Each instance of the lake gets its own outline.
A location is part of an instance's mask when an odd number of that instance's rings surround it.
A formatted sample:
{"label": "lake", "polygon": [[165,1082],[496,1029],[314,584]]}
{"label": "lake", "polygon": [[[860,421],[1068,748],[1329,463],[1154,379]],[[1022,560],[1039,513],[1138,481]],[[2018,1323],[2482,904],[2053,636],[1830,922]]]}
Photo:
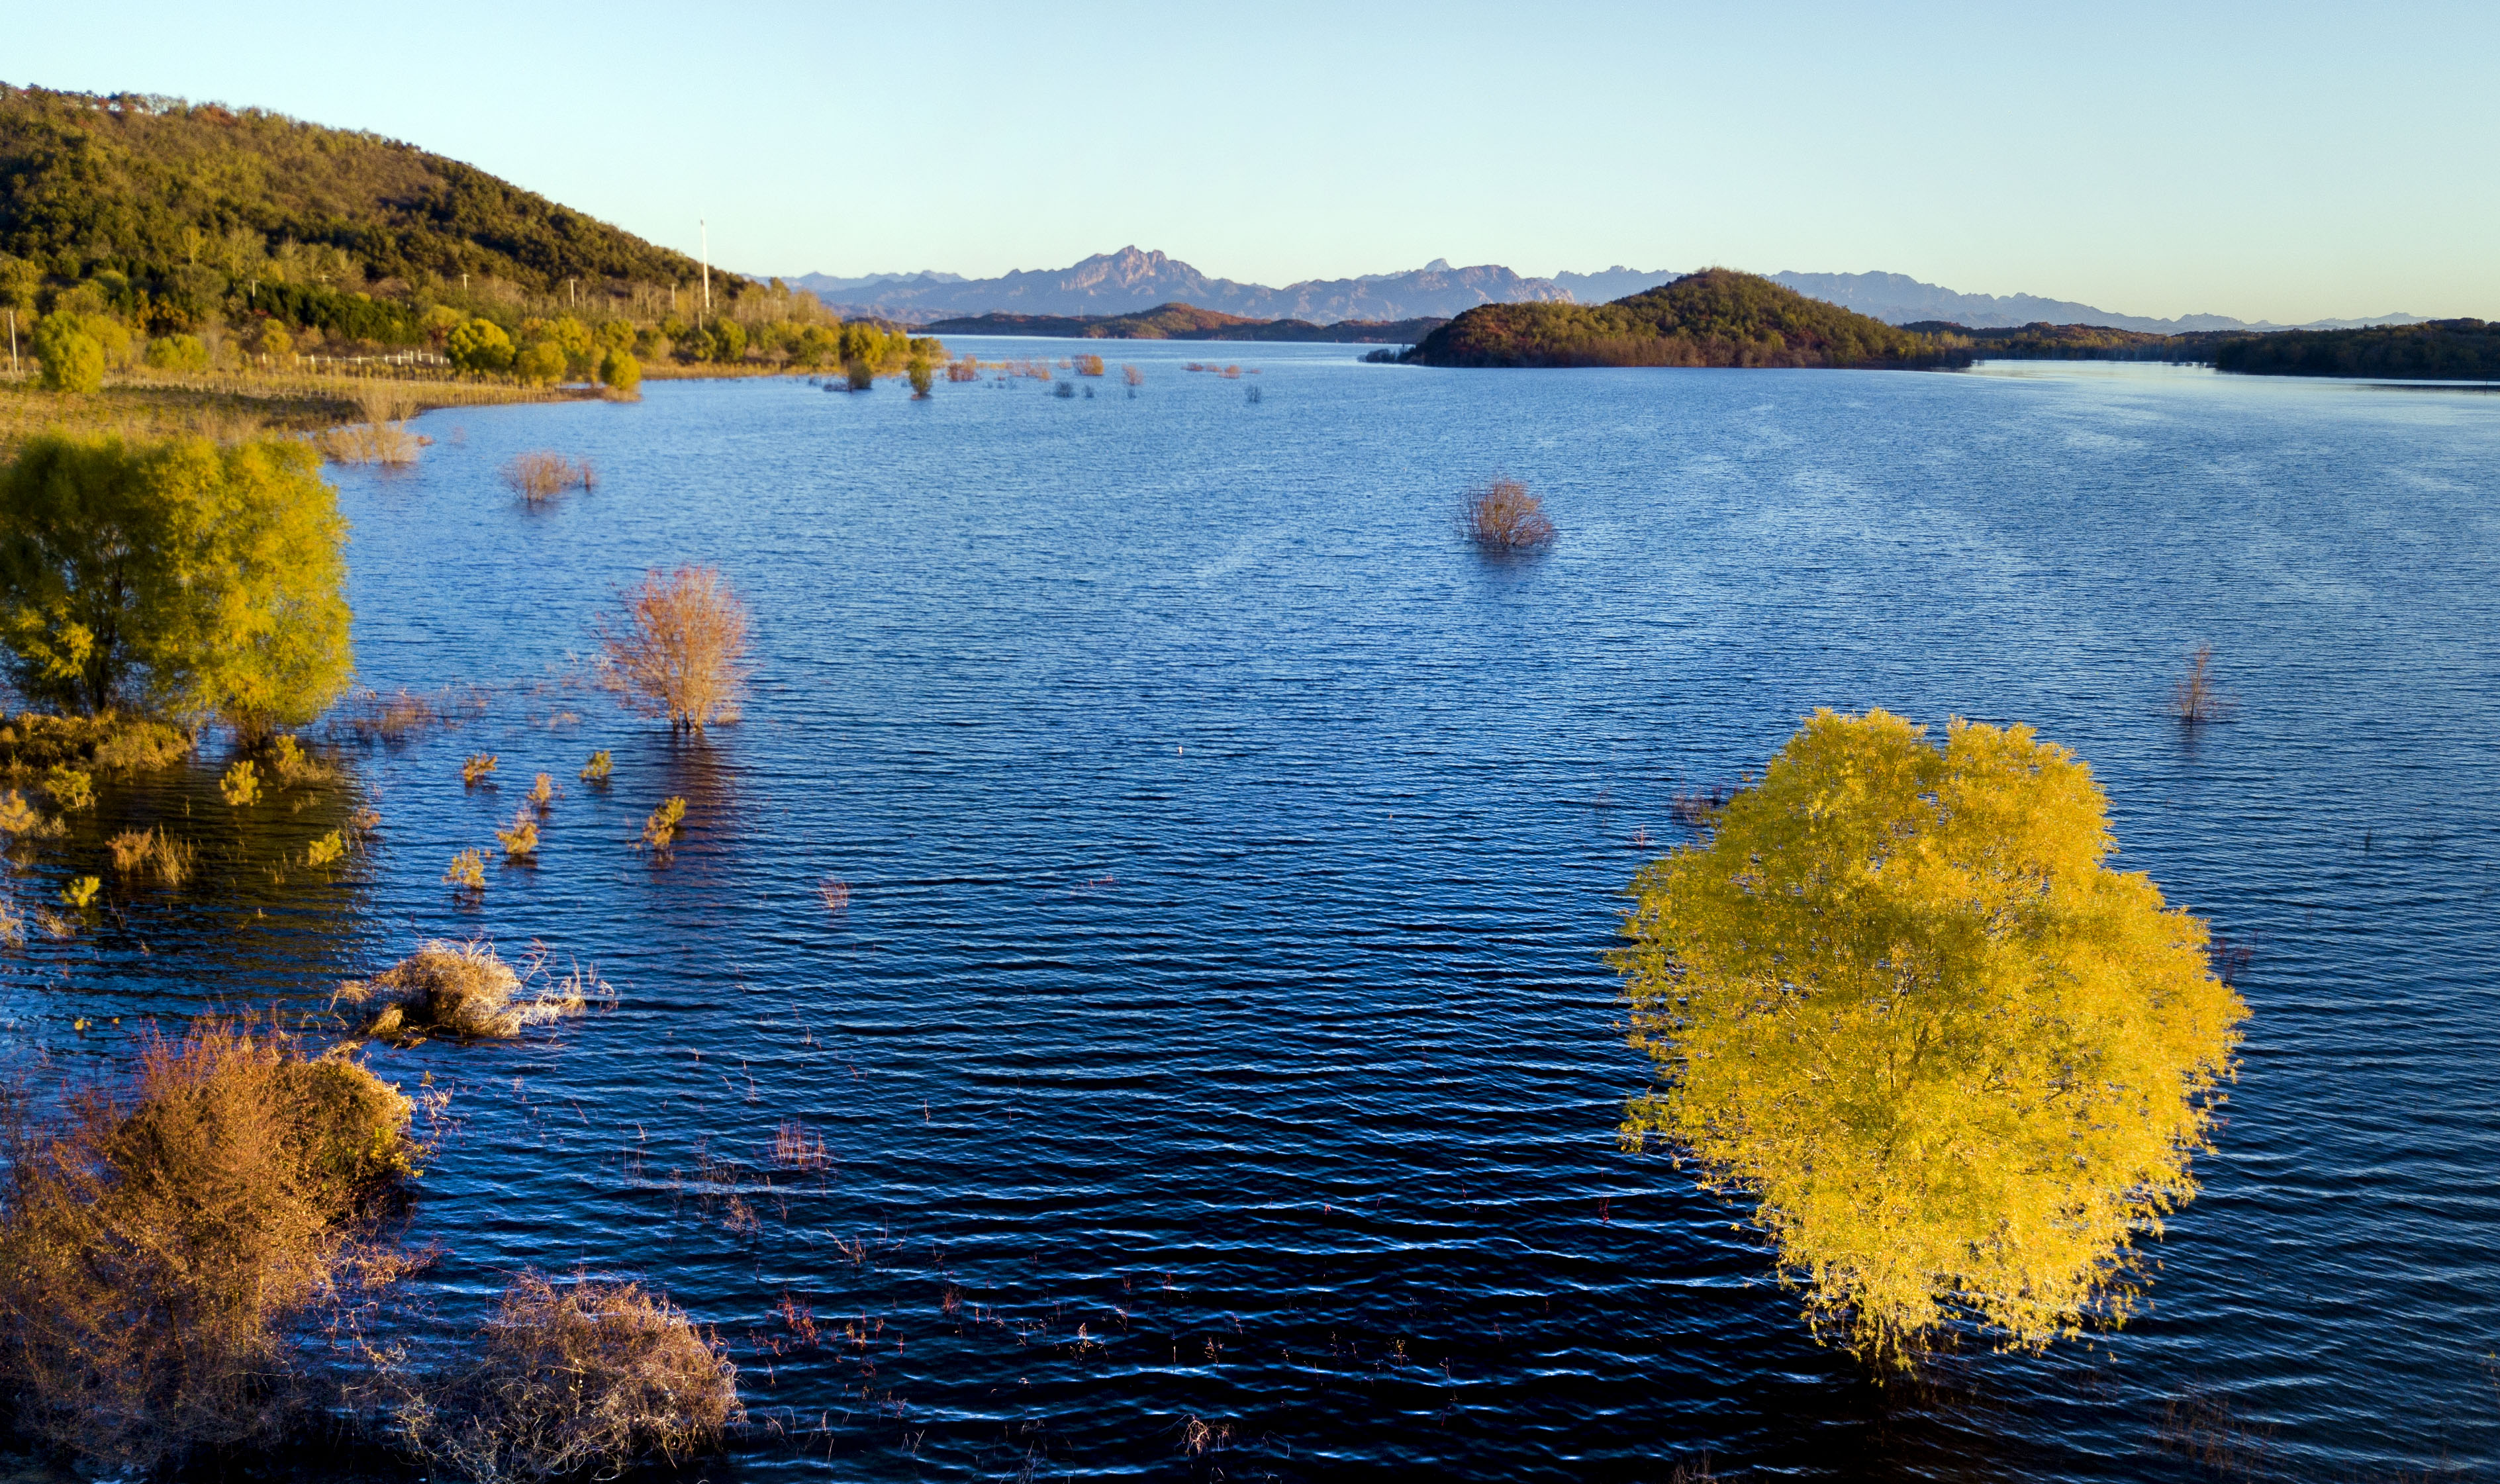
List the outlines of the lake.
{"label": "lake", "polygon": [[[322,816],[249,823],[219,891],[136,898],[91,936],[1,958],[10,1036],[74,1066],[118,1048],[109,1018],[308,1000],[444,935],[596,964],[614,1005],[515,1043],[376,1050],[384,1076],[451,1089],[457,1123],[423,1181],[411,1234],[444,1248],[424,1292],[463,1323],[516,1267],[648,1276],[730,1343],[760,1428],[712,1477],[1381,1477],[1667,1478],[1677,1466],[1735,1475],[2102,1480],[2214,1477],[2199,1449],[2306,1479],[2445,1475],[2500,1459],[2500,1032],[2492,971],[2500,962],[2500,400],[2477,392],[2220,377],[2197,368],[2030,363],[1958,374],[1694,371],[1454,371],[1361,365],[1349,347],[961,340],[986,358],[1105,352],[1113,374],[1066,399],[1033,379],[831,395],[799,379],[651,383],[642,402],[444,410],[413,473],[340,469],[365,683],[482,689],[456,727],[346,756],[382,826],[336,882],[266,866]],[[2246,1055],[2196,1200],[2159,1241],[2153,1310],[2117,1334],[2027,1358],[1969,1348],[1921,1387],[1877,1387],[1807,1336],[1758,1238],[1662,1155],[1623,1153],[1614,1127],[1649,1065],[1626,1045],[1607,952],[1638,864],[1683,841],[1669,799],[1755,770],[1817,706],[2025,723],[2089,760],[2132,868],[2245,948]],[[716,564],[753,608],[759,667],[741,722],[685,745],[584,685],[592,615],[652,565]],[[1502,473],[1542,494],[1562,536],[1541,560],[1488,565],[1453,532],[1462,491]],[[492,841],[538,770],[563,784],[536,867],[491,867],[482,906],[459,906],[439,878],[451,853]],[[497,469],[534,448],[592,459],[599,482],[544,509],[517,502]],[[2196,644],[2212,643],[2232,721],[2184,732],[2164,701]],[[107,796],[107,814],[181,809],[229,833],[204,766],[188,783]],[[672,861],[633,850],[644,814],[671,793],[692,805]],[[823,1139],[829,1169],[775,1171],[767,1155],[787,1119]],[[500,788],[463,790],[461,758],[496,753]],[[605,791],[575,781],[593,747],[615,752]],[[1211,352],[1256,375],[1184,371]]]}

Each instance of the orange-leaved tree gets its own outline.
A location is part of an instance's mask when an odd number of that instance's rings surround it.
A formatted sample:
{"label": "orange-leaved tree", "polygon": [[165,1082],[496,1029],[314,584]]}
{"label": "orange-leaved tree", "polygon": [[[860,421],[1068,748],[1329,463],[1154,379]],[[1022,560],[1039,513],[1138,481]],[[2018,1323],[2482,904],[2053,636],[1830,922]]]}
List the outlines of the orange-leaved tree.
{"label": "orange-leaved tree", "polygon": [[2207,1139],[2248,1008],[2211,970],[2205,923],[2170,907],[2145,875],[2112,871],[2105,798],[2084,763],[2029,731],[1954,721],[1941,750],[1917,726],[1879,710],[1857,718],[1820,711],[1716,818],[1709,837],[1644,869],[1616,965],[1627,977],[1634,1044],[1658,1062],[1661,1083],[1628,1107],[1627,1143],[1657,1134],[1694,1161],[1706,1188],[1748,1199],[1816,1333],[1877,1364],[1906,1365],[1952,1329],[1972,1327],[2005,1348],[2038,1349],[2092,1321],[2119,1323],[2141,1299],[2144,1261],[2132,1243],[2197,1192],[2189,1162]]}

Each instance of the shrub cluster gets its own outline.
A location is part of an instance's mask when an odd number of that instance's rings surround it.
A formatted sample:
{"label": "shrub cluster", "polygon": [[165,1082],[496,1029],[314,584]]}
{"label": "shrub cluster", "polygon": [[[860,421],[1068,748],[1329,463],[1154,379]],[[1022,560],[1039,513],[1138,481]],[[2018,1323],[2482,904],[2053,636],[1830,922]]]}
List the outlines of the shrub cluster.
{"label": "shrub cluster", "polygon": [[322,1314],[349,1308],[406,1270],[410,1258],[382,1237],[378,1220],[417,1158],[410,1102],[353,1059],[308,1056],[298,1042],[277,1030],[204,1021],[180,1038],[148,1037],[128,1086],[79,1090],[53,1124],[19,1122],[9,1133],[9,1179],[0,1189],[0,1374],[14,1403],[14,1423],[24,1436],[104,1467],[152,1469],[281,1437],[317,1399],[313,1371],[294,1340]]}

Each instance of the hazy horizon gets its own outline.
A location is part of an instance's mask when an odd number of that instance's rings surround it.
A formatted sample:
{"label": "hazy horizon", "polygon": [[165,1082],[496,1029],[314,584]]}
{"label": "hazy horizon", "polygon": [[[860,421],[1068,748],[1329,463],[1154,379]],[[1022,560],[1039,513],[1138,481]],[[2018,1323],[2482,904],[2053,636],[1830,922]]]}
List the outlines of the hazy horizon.
{"label": "hazy horizon", "polygon": [[1792,6],[1770,16],[1604,4],[1523,14],[1485,6],[1280,7],[1249,31],[1225,15],[986,12],[976,33],[952,16],[751,6],[731,25],[688,26],[680,14],[639,3],[581,17],[454,3],[414,16],[279,5],[242,28],[217,14],[145,0],[119,13],[108,47],[86,16],[55,8],[15,26],[6,81],[65,89],[174,93],[379,133],[462,160],[662,243],[692,251],[707,219],[712,261],[800,273],[951,272],[973,277],[1069,264],[1120,242],[1158,246],[1212,276],[1268,284],[1408,271],[1436,257],[1532,274],[1718,263],[1821,273],[1892,272],[1966,293],[2044,295],[2151,317],[2215,314],[2284,323],[2392,313],[2500,318],[2500,201],[2474,186],[2500,166],[2500,101],[2480,74],[2500,40],[2500,11],[2457,4],[2357,13],[2319,4],[2250,10],[2122,4],[2070,19],[1967,7]]}

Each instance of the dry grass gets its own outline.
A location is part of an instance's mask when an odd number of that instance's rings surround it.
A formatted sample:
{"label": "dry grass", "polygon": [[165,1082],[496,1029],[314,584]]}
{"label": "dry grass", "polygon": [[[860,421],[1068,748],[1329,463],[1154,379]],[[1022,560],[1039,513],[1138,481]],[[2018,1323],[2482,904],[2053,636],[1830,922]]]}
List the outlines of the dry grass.
{"label": "dry grass", "polygon": [[489,942],[431,940],[421,944],[417,952],[369,980],[344,983],[334,994],[333,1003],[371,1011],[359,1034],[409,1046],[437,1034],[472,1039],[511,1039],[526,1028],[581,1013],[588,999],[609,992],[594,970],[578,968],[559,980],[548,971],[545,952],[534,950],[516,968],[503,960]]}
{"label": "dry grass", "polygon": [[160,826],[148,830],[126,830],[113,836],[107,842],[115,873],[127,879],[149,879],[169,888],[179,887],[193,871],[197,850],[189,843],[173,839]]}
{"label": "dry grass", "polygon": [[312,372],[249,372],[172,373],[134,369],[114,374],[102,392],[81,395],[41,391],[30,377],[13,383],[0,378],[0,458],[28,436],[43,433],[115,434],[139,439],[201,436],[227,443],[273,436],[315,435],[341,424],[369,419],[364,400],[377,393],[421,407],[566,400],[582,394],[473,381]]}
{"label": "dry grass", "polygon": [[804,1123],[797,1120],[784,1120],[777,1126],[771,1161],[775,1168],[798,1173],[819,1173],[831,1169],[836,1162],[827,1150],[821,1136],[811,1136]]}
{"label": "dry grass", "polygon": [[730,1428],[743,1421],[735,1370],[719,1343],[662,1297],[631,1282],[603,1282],[577,1277],[560,1287],[526,1272],[510,1280],[492,1318],[475,1338],[475,1360],[433,1386],[413,1389],[396,1410],[401,1431],[412,1452],[444,1468],[480,1481],[544,1481],[579,1477],[615,1478],[637,1461],[655,1457],[673,1464],[717,1447]]}
{"label": "dry grass", "polygon": [[153,1473],[275,1442],[322,1403],[324,1390],[300,1342],[411,1267],[409,1256],[380,1238],[379,1219],[421,1150],[410,1138],[411,1104],[352,1059],[310,1057],[285,1034],[211,1021],[196,1024],[179,1040],[148,1035],[128,1083],[74,1092],[54,1121],[10,1129],[8,1181],[0,1205],[0,1374],[20,1433],[100,1469]]}
{"label": "dry grass", "polygon": [[2192,654],[2188,670],[2173,687],[2170,711],[2185,726],[2198,726],[2225,720],[2233,708],[2232,703],[2220,694],[2215,683],[2212,670],[2213,647],[2209,644],[2199,644]]}
{"label": "dry grass", "polygon": [[368,689],[351,702],[342,718],[342,724],[358,741],[398,746],[445,721],[444,715],[431,701],[401,689],[388,697]]}
{"label": "dry grass", "polygon": [[629,711],[668,719],[673,726],[700,734],[709,724],[732,717],[747,675],[748,612],[713,567],[679,567],[670,574],[650,570],[640,585],[619,595],[625,607],[621,617],[600,616],[594,627],[603,648],[597,662],[601,683],[618,694]]}
{"label": "dry grass", "polygon": [[980,374],[979,363],[970,355],[947,362],[946,376],[949,382],[958,383],[978,381]]}
{"label": "dry grass", "polygon": [[825,906],[830,912],[843,912],[850,903],[851,890],[847,883],[837,877],[827,876],[819,885],[819,891]]}
{"label": "dry grass", "polygon": [[576,460],[548,451],[534,451],[518,455],[504,467],[503,475],[505,482],[527,502],[538,503],[554,499],[568,488],[578,487],[586,491],[595,485],[596,471],[588,459]]}
{"label": "dry grass", "polygon": [[1498,478],[1468,492],[1460,518],[1462,533],[1480,550],[1495,554],[1512,554],[1535,550],[1551,543],[1559,532],[1543,511],[1540,500],[1516,479]]}
{"label": "dry grass", "polygon": [[60,767],[78,768],[108,777],[149,772],[176,765],[189,757],[194,747],[191,734],[178,726],[118,712],[93,717],[61,717],[25,712],[0,725],[0,776],[27,778]]}
{"label": "dry grass", "polygon": [[486,781],[496,770],[498,763],[498,755],[478,754],[465,758],[461,769],[460,775],[465,788],[472,789]]}

